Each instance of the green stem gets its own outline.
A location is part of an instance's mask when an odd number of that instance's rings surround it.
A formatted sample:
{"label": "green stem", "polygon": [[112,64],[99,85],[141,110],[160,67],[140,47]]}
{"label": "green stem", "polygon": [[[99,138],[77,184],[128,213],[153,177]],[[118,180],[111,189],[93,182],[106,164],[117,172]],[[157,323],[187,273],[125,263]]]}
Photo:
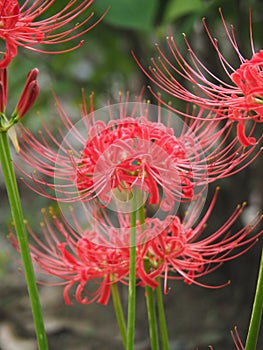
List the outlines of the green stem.
{"label": "green stem", "polygon": [[[148,317],[149,327],[150,337],[151,349],[154,350],[158,350],[159,348],[159,340],[158,335],[157,320],[155,307],[154,298],[154,293],[152,288],[148,286],[145,287],[146,293],[146,301]],[[139,208],[138,213],[139,221],[141,225],[145,225],[145,210],[144,206],[143,206]],[[142,230],[143,232],[143,227]]]}
{"label": "green stem", "polygon": [[126,324],[124,318],[121,301],[120,298],[117,284],[115,283],[111,285],[111,291],[114,307],[117,320],[124,347],[125,348],[126,348],[127,342],[127,335]]}
{"label": "green stem", "polygon": [[135,323],[136,301],[136,213],[137,215],[136,206],[136,199],[134,194],[134,198],[132,200],[132,206],[130,216],[130,261],[129,280],[129,284],[128,307],[128,312],[127,333],[127,350],[134,350],[134,345]]}
{"label": "green stem", "polygon": [[157,325],[157,321],[155,308],[154,297],[153,289],[151,287],[147,286],[145,287],[146,293],[146,301],[147,305],[148,319],[150,335],[151,350],[159,350],[158,330]]}
{"label": "green stem", "polygon": [[47,350],[48,346],[41,309],[38,292],[35,280],[34,272],[28,244],[27,232],[24,221],[19,193],[16,180],[13,163],[12,162],[10,149],[7,132],[0,132],[0,159],[1,163],[11,209],[12,215],[14,221],[21,253],[22,259],[28,291],[31,304],[36,333],[38,342],[39,350]]}
{"label": "green stem", "polygon": [[138,214],[139,222],[142,227],[141,231],[143,231],[144,227],[143,227],[145,224],[145,210],[144,206],[141,206],[138,210]]}
{"label": "green stem", "polygon": [[262,250],[261,260],[260,264],[257,284],[254,301],[250,322],[248,333],[246,341],[245,350],[256,350],[256,349],[258,338],[259,331],[261,322],[263,305],[263,248]]}
{"label": "green stem", "polygon": [[169,350],[169,345],[168,334],[167,329],[165,312],[163,302],[162,291],[161,287],[161,283],[160,278],[157,279],[158,285],[158,286],[156,289],[157,304],[158,310],[159,322],[161,337],[162,346],[162,350]]}

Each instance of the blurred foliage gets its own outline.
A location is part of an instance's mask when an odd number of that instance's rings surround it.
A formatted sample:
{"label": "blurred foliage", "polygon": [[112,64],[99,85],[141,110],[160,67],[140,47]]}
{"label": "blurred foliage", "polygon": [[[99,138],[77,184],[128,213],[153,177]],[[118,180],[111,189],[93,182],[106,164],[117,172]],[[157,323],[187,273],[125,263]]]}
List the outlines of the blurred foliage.
{"label": "blurred foliage", "polygon": [[[105,23],[115,26],[123,28],[138,30],[143,30],[148,31],[153,29],[154,21],[158,4],[158,0],[132,0],[134,1],[126,0],[108,0],[104,1],[98,1],[94,3],[95,12],[103,14],[107,8],[109,8],[109,12],[105,18]],[[143,4],[143,11],[140,10]]]}

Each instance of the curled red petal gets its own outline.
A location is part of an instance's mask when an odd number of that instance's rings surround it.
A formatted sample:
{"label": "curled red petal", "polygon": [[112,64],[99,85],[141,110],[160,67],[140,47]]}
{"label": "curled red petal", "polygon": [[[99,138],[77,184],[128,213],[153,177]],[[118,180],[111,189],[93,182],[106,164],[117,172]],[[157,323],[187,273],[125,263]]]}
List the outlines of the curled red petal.
{"label": "curled red petal", "polygon": [[253,137],[247,137],[245,134],[245,127],[243,121],[239,121],[237,125],[237,132],[238,138],[241,144],[246,147],[248,146],[252,146],[256,144],[256,139]]}

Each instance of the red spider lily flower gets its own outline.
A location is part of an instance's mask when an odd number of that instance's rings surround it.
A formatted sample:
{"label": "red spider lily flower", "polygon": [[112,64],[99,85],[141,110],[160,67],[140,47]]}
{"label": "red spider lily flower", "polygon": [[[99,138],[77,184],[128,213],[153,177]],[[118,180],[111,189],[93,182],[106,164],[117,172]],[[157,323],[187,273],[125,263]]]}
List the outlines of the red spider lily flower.
{"label": "red spider lily flower", "polygon": [[[233,27],[229,30],[220,9],[220,13],[227,38],[232,46],[235,53],[240,62],[240,66],[237,68],[232,67],[223,54],[218,45],[218,41],[213,38],[204,19],[203,22],[205,29],[228,79],[232,84],[223,81],[207,68],[191,47],[185,35],[184,37],[189,56],[189,60],[186,59],[184,54],[179,49],[172,35],[167,36],[167,45],[172,55],[172,59],[168,58],[166,53],[157,45],[156,45],[159,56],[158,60],[152,59],[152,65],[149,69],[149,73],[138,63],[144,72],[150,79],[154,83],[160,88],[173,97],[192,103],[212,111],[217,112],[217,118],[226,118],[237,123],[237,135],[242,145],[247,146],[254,144],[256,141],[255,137],[245,135],[245,123],[249,120],[258,123],[263,121],[263,50],[255,52],[252,39],[252,24],[250,24],[250,28],[252,55],[251,59],[244,58],[239,50]],[[182,114],[182,112],[170,106],[175,111]],[[189,84],[193,89],[192,91],[185,83]]]}
{"label": "red spider lily flower", "polygon": [[[109,301],[111,285],[118,282],[127,285],[129,276],[129,247],[116,247],[116,240],[118,240],[118,236],[114,234],[113,223],[111,227],[107,226],[105,231],[101,234],[102,227],[98,221],[94,224],[94,219],[89,221],[89,229],[84,231],[79,226],[77,234],[63,217],[58,218],[55,213],[53,208],[50,208],[48,216],[45,210],[42,210],[44,221],[41,223],[42,235],[41,239],[28,225],[28,231],[34,241],[30,246],[32,259],[39,273],[47,275],[55,276],[64,281],[52,284],[53,285],[65,285],[64,294],[65,303],[71,305],[71,289],[75,289],[74,295],[77,302],[84,304],[88,304],[96,301],[101,304],[106,305]],[[142,254],[143,246],[139,244],[137,250],[137,266],[143,266],[139,261],[143,256]],[[19,248],[15,235],[11,232],[9,236],[10,241],[18,252]],[[129,214],[123,216],[123,221],[128,235],[130,231],[129,222]],[[73,210],[71,213],[74,221],[76,218]],[[156,228],[151,221],[152,231]],[[137,277],[139,280],[141,274],[138,270]],[[95,236],[97,244],[94,243]]]}
{"label": "red spider lily flower", "polygon": [[[41,239],[28,225],[28,232],[34,240],[30,246],[32,259],[38,272],[47,275],[55,276],[62,280],[51,285],[65,285],[64,296],[66,304],[70,303],[73,288],[76,301],[83,304],[97,302],[106,305],[110,296],[110,291],[112,283],[121,283],[128,286],[130,251],[129,247],[121,247],[116,243],[120,236],[114,232],[114,222],[105,225],[105,218],[97,215],[88,222],[89,229],[84,230],[76,223],[77,230],[73,230],[71,225],[62,217],[58,218],[51,207],[49,217],[43,209],[44,220],[41,224],[42,230]],[[231,234],[227,231],[242,212],[243,206],[237,209],[223,225],[214,233],[200,240],[205,224],[210,215],[216,199],[215,195],[209,209],[196,227],[191,227],[195,214],[194,210],[185,223],[180,221],[179,217],[175,216],[172,223],[164,229],[169,221],[162,222],[158,219],[146,218],[144,230],[136,222],[136,230],[140,238],[137,242],[136,249],[136,281],[138,286],[149,286],[155,289],[158,285],[157,277],[164,277],[166,289],[168,279],[183,279],[188,284],[194,283],[206,287],[211,287],[198,282],[197,278],[206,275],[224,262],[238,257],[254,245],[262,231],[254,235],[250,235],[261,219],[256,219],[238,232]],[[128,237],[130,230],[130,214],[119,214],[119,221]],[[9,238],[14,247],[19,250],[15,236],[11,231]],[[150,230],[154,238],[145,242],[145,232]],[[78,222],[77,213],[71,211],[72,219]],[[158,236],[154,236],[156,231],[160,232]],[[105,209],[100,210],[107,216]]]}
{"label": "red spider lily flower", "polygon": [[[94,1],[92,0],[83,0],[78,4],[78,0],[69,0],[67,4],[60,10],[56,13],[47,18],[41,18],[51,6],[59,1],[53,0],[39,0],[33,1],[25,0],[21,7],[17,0],[0,0],[0,37],[5,43],[6,49],[3,54],[3,58],[0,62],[0,68],[4,68],[8,66],[11,61],[17,54],[17,47],[20,46],[35,51],[43,53],[61,53],[73,50],[83,44],[82,42],[72,48],[53,51],[47,51],[35,46],[39,44],[44,45],[59,45],[75,39],[92,29],[98,22],[96,22],[87,28],[83,28],[93,15],[93,13],[80,22],[75,24],[72,28],[65,27],[71,22],[77,20],[78,16],[86,11]],[[79,28],[82,31],[78,32]]]}
{"label": "red spider lily flower", "polygon": [[251,234],[255,228],[261,221],[263,217],[258,217],[254,219],[247,225],[235,233],[230,233],[229,229],[242,213],[244,205],[238,206],[222,227],[213,233],[201,238],[208,219],[214,206],[217,196],[217,190],[205,214],[194,228],[192,224],[196,215],[195,210],[190,214],[185,221],[181,222],[178,216],[175,216],[170,225],[162,232],[157,236],[147,242],[147,252],[148,264],[148,278],[154,280],[156,276],[163,277],[165,282],[164,285],[166,291],[168,279],[183,279],[185,283],[214,288],[218,288],[218,286],[208,286],[200,283],[197,279],[213,271],[223,263],[238,257],[249,249],[257,242],[257,238],[263,233],[263,229],[254,235]]}
{"label": "red spider lily flower", "polygon": [[[28,231],[35,241],[36,245],[30,245],[32,259],[40,269],[41,272],[58,277],[65,281],[56,283],[53,285],[65,285],[64,293],[64,297],[66,304],[70,305],[71,303],[69,295],[70,289],[76,285],[75,297],[78,303],[87,304],[96,301],[102,304],[107,304],[110,294],[110,287],[113,282],[125,279],[129,272],[129,268],[127,260],[127,249],[122,249],[120,254],[119,250],[102,245],[97,245],[88,239],[93,234],[98,235],[91,229],[88,233],[77,234],[66,221],[58,219],[51,208],[50,211],[52,221],[50,222],[44,209],[43,212],[44,220],[41,224],[42,230],[42,235],[45,241],[41,241],[37,235],[28,226]],[[13,234],[10,234],[10,240],[14,247],[19,250],[16,238]],[[88,285],[92,281],[92,286]]]}
{"label": "red spider lily flower", "polygon": [[[33,183],[26,184],[38,193],[51,198],[56,199],[60,202],[89,201],[95,198],[99,200],[101,204],[107,206],[112,199],[121,196],[130,196],[133,188],[137,186],[149,197],[149,204],[159,204],[163,208],[170,209],[174,201],[190,201],[211,182],[236,173],[252,161],[257,155],[255,146],[244,149],[239,143],[237,139],[231,140],[231,125],[219,126],[219,121],[212,121],[208,123],[201,118],[202,114],[196,119],[190,118],[183,123],[175,118],[171,118],[170,112],[159,107],[142,103],[140,96],[135,103],[130,104],[127,99],[124,103],[121,96],[120,104],[107,106],[103,110],[93,111],[93,104],[91,95],[91,108],[89,113],[84,99],[82,110],[82,120],[74,125],[57,100],[57,107],[62,121],[66,128],[66,132],[52,133],[49,126],[43,124],[44,130],[37,139],[27,128],[21,127],[21,148],[20,155],[24,162],[34,169],[33,173],[20,169],[25,176],[33,179]],[[53,188],[56,192],[56,197],[48,191]],[[173,126],[177,127],[181,129],[175,133]],[[105,121],[98,118],[109,118]],[[157,120],[150,119],[156,116]],[[130,105],[132,110],[128,111]]]}

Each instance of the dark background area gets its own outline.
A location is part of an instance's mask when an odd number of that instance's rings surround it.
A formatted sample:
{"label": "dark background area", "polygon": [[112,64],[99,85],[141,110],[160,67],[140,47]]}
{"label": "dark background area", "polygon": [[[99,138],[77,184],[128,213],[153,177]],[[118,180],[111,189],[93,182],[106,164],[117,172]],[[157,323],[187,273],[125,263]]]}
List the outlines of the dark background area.
{"label": "dark background area", "polygon": [[[157,54],[153,43],[159,42],[165,48],[165,38],[169,29],[183,50],[184,46],[181,33],[185,33],[202,60],[216,75],[222,73],[203,29],[201,19],[205,16],[214,36],[217,37],[226,57],[233,65],[238,64],[233,51],[227,45],[218,9],[221,7],[227,23],[233,23],[240,50],[248,60],[251,56],[249,37],[249,8],[253,11],[253,34],[256,50],[262,48],[263,6],[261,0],[248,1],[162,0],[95,0],[90,11],[94,10],[96,19],[110,6],[109,12],[101,23],[85,35],[85,44],[77,50],[67,54],[57,55],[44,55],[20,49],[9,70],[9,104],[10,112],[16,104],[29,70],[35,67],[39,68],[40,95],[35,105],[22,122],[34,132],[42,128],[38,112],[53,132],[60,126],[51,91],[53,89],[70,117],[76,121],[81,117],[78,106],[81,101],[81,89],[85,88],[86,96],[95,91],[95,108],[100,108],[109,102],[118,103],[119,91],[130,91],[131,96],[138,95],[141,89],[150,83],[138,67],[131,55],[132,50],[146,68],[150,63],[150,58]],[[209,344],[216,350],[235,349],[229,330],[237,326],[242,340],[245,340],[254,293],[262,243],[261,239],[252,250],[235,260],[227,263],[201,281],[216,285],[231,280],[230,286],[220,289],[208,289],[186,285],[182,282],[170,282],[171,292],[164,297],[172,350],[208,349]],[[39,286],[51,350],[61,349],[94,350],[122,349],[111,301],[106,308],[99,305],[74,305],[69,307],[64,304],[61,287]],[[36,348],[33,327],[24,279],[14,258],[14,253],[6,238],[11,217],[3,180],[0,185],[0,227],[1,231],[0,270],[0,350],[32,350]],[[263,188],[262,180],[263,176],[262,156],[250,166],[238,174],[209,187],[209,197],[213,194],[216,185],[220,185],[221,189],[217,204],[209,222],[208,230],[215,231],[232,212],[237,204],[247,200],[248,205],[240,221],[235,226],[235,230],[243,226],[250,215],[262,210]],[[18,179],[25,217],[36,232],[40,231],[41,208],[51,205],[50,201],[33,193]],[[136,349],[141,350],[149,349],[146,311],[143,290],[138,287]],[[127,288],[122,287],[121,294],[124,305],[127,301]],[[263,334],[261,330],[258,350],[263,350]],[[145,97],[155,102],[146,88]],[[60,0],[58,6],[62,6],[68,1]],[[14,159],[19,163],[19,156],[14,154]],[[164,100],[171,98],[163,95]]]}

